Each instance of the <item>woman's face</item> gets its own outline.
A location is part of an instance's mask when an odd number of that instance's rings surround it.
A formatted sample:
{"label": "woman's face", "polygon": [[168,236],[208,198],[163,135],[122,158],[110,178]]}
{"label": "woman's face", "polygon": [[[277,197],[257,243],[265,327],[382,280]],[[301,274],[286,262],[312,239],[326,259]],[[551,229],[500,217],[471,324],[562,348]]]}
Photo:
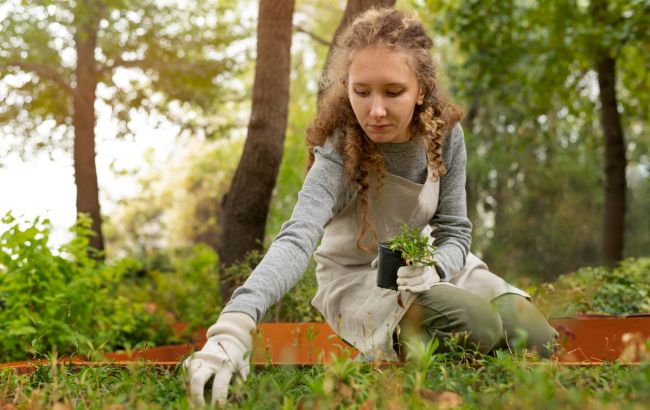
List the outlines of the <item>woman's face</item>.
{"label": "woman's face", "polygon": [[401,143],[411,140],[411,123],[416,103],[421,103],[423,93],[414,72],[408,64],[409,55],[400,51],[393,51],[378,47],[369,47],[354,52],[348,69],[347,86],[348,96],[357,119],[362,128],[371,140],[377,143]]}

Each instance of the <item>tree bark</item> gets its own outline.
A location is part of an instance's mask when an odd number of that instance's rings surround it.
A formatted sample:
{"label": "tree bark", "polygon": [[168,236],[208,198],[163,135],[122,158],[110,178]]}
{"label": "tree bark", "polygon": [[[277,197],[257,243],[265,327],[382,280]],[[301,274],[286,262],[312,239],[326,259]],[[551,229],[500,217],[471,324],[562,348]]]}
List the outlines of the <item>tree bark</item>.
{"label": "tree bark", "polygon": [[[242,156],[232,181],[229,191],[224,197],[220,214],[221,231],[217,247],[223,273],[225,268],[242,261],[248,252],[262,249],[266,223],[269,206],[282,158],[288,111],[290,68],[290,54],[294,0],[279,1],[269,0],[261,0],[259,8],[259,16],[257,28],[257,57],[253,90],[252,112],[249,122],[247,137]],[[222,302],[227,303],[234,289],[240,284],[222,274],[220,282]]]}
{"label": "tree bark", "polygon": [[[395,5],[396,0],[348,0],[342,17],[333,37],[331,44],[335,45],[338,38],[341,34],[354,20],[361,13],[373,7],[379,8],[384,7],[391,7]],[[330,59],[332,51],[332,47],[329,48],[323,72],[327,69]],[[318,96],[318,100],[320,100],[323,90],[319,88]]]}
{"label": "tree bark", "polygon": [[616,84],[616,60],[603,52],[597,59],[596,64],[600,93],[600,100],[601,106],[600,119],[605,142],[605,167],[604,171],[605,197],[603,224],[602,254],[605,263],[612,265],[623,259],[624,235],[624,225],[626,201],[626,151],[620,116],[617,109]]}
{"label": "tree bark", "polygon": [[95,113],[94,106],[98,76],[95,57],[95,50],[97,38],[98,18],[87,12],[79,17],[80,21],[76,22],[75,44],[77,57],[73,120],[74,132],[74,158],[75,180],[77,191],[76,200],[77,212],[89,215],[92,221],[92,229],[96,234],[90,238],[90,245],[100,251],[104,251],[104,242],[101,230],[102,220],[100,209],[98,184],[95,159]]}

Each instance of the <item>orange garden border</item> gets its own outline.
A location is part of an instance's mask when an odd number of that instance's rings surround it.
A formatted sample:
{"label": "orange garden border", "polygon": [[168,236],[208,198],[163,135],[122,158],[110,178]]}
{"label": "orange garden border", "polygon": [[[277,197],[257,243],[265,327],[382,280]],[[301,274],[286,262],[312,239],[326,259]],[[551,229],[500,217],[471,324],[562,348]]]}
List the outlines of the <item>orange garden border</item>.
{"label": "orange garden border", "polygon": [[[557,362],[566,365],[596,365],[606,361],[613,361],[623,357],[626,362],[637,362],[647,356],[644,341],[650,338],[650,314],[641,314],[621,317],[590,315],[550,320],[551,324],[559,331],[561,348],[556,358]],[[353,359],[359,352],[340,339],[326,323],[263,323],[258,326],[250,363],[257,365],[316,365],[330,362],[332,358],[344,354]],[[91,362],[79,357],[60,358],[59,363],[77,366],[97,366],[106,365],[123,366],[144,361],[145,364],[167,367],[175,366],[185,357],[195,350],[201,348],[205,341],[205,329],[198,329],[190,336],[196,341],[181,345],[155,347],[140,351],[112,353],[105,353],[106,362]],[[46,360],[0,364],[0,368],[10,368],[21,374],[32,373],[38,365],[50,363]],[[181,334],[188,326],[176,325],[175,330]]]}
{"label": "orange garden border", "polygon": [[559,357],[560,362],[587,361],[599,362],[604,361],[613,361],[620,358],[637,363],[642,358],[644,349],[644,341],[650,339],[650,314],[637,314],[625,316],[585,315],[568,318],[550,320],[551,324],[559,331],[561,347]]}

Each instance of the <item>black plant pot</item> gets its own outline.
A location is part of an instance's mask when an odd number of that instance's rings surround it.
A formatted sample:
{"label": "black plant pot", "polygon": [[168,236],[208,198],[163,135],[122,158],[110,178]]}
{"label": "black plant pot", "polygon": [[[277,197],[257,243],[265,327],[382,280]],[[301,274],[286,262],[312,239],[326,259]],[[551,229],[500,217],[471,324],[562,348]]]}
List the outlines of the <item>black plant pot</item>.
{"label": "black plant pot", "polygon": [[397,271],[400,267],[405,265],[405,264],[400,251],[394,251],[390,249],[389,245],[382,243],[380,243],[378,247],[378,259],[377,282],[377,286],[387,289],[395,290],[399,289],[396,282],[397,278]]}

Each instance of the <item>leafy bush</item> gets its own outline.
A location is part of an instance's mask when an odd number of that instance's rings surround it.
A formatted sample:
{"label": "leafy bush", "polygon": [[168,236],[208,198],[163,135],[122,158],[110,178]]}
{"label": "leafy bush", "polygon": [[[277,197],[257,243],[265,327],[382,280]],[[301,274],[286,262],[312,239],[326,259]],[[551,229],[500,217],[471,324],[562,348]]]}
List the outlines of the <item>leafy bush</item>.
{"label": "leafy bush", "polygon": [[558,317],[580,314],[597,314],[622,315],[640,313],[650,313],[650,258],[631,258],[623,261],[612,270],[605,267],[587,267],[570,274],[563,275],[554,282],[542,285],[535,303],[550,316]]}
{"label": "leafy bush", "polygon": [[[199,327],[206,328],[215,322],[222,308],[219,286],[220,280],[224,277],[233,282],[236,287],[244,283],[261,260],[265,253],[251,250],[241,262],[220,271],[218,256],[210,247],[201,244],[191,247],[150,253],[142,260],[131,260],[130,268],[125,275],[123,282],[119,287],[118,293],[126,296],[131,300],[149,304],[160,316],[165,316],[168,323],[181,322],[190,324],[188,331]],[[312,259],[303,277],[293,288],[268,310],[262,321],[267,322],[291,322],[314,321],[319,322],[324,320],[317,310],[310,305],[316,291],[315,265]]]}
{"label": "leafy bush", "polygon": [[132,261],[126,260],[109,265],[98,261],[93,249],[89,247],[88,237],[92,234],[90,219],[82,216],[71,230],[75,235],[71,241],[53,252],[48,247],[50,228],[49,220],[37,218],[25,228],[9,212],[1,220],[10,227],[0,236],[0,361],[19,360],[40,353],[49,353],[54,346],[62,354],[86,354],[98,349],[110,350],[132,346],[143,341],[154,342],[169,337],[171,330],[147,310],[145,304],[133,302],[115,291],[123,276],[132,266]]}
{"label": "leafy bush", "polygon": [[129,272],[125,277],[117,292],[135,301],[146,303],[159,314],[166,317],[167,323],[180,322],[188,323],[191,329],[197,327],[207,327],[215,322],[221,307],[221,301],[219,289],[219,260],[217,255],[208,245],[200,244],[192,247],[180,248],[164,252],[154,252],[142,261],[131,260],[132,266]]}

